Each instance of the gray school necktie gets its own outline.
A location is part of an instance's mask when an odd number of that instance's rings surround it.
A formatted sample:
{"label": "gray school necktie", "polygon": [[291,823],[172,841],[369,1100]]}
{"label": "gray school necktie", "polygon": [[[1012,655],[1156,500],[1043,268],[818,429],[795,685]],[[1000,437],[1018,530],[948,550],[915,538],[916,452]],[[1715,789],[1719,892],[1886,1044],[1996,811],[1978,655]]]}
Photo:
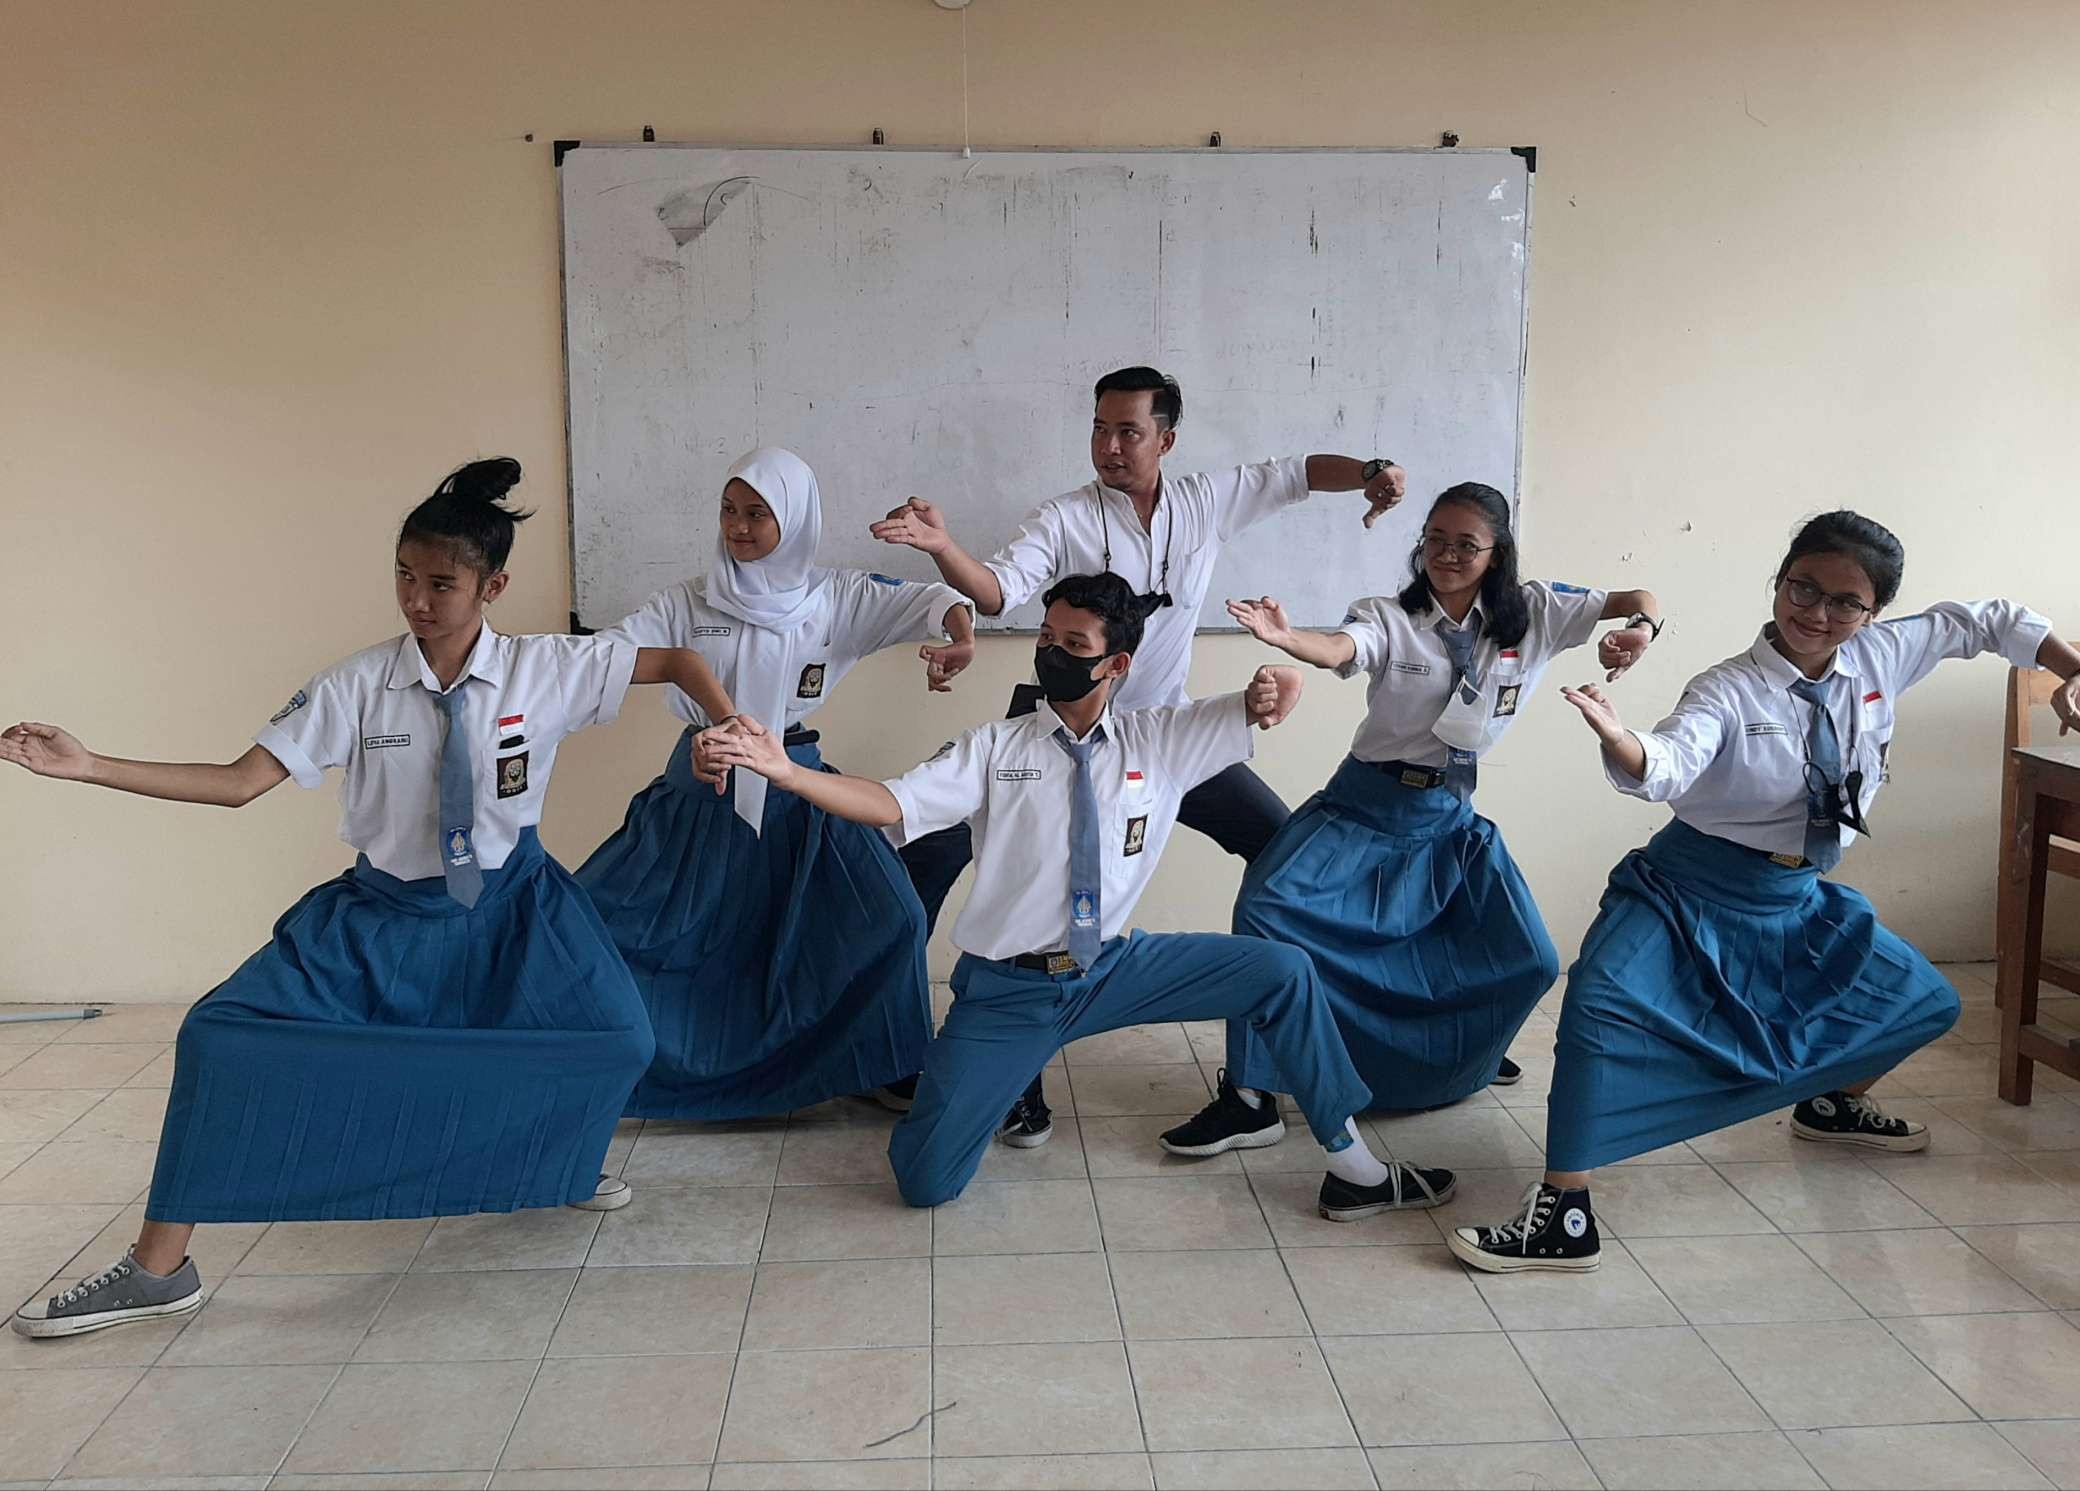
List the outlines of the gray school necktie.
{"label": "gray school necktie", "polygon": [[1097,728],[1082,742],[1073,741],[1065,727],[1056,732],[1053,738],[1076,764],[1071,800],[1069,885],[1070,911],[1067,951],[1081,969],[1088,971],[1098,958],[1102,944],[1101,855],[1098,806],[1089,761],[1101,736]]}
{"label": "gray school necktie", "polygon": [[[1466,704],[1476,704],[1480,696],[1481,679],[1473,669],[1473,654],[1481,634],[1480,622],[1476,621],[1457,628],[1442,625],[1438,628],[1454,670],[1452,687]],[[1448,747],[1445,786],[1461,799],[1470,799],[1477,782],[1478,758],[1474,753]]]}
{"label": "gray school necktie", "polygon": [[1835,810],[1838,790],[1843,778],[1841,753],[1836,728],[1826,701],[1830,681],[1799,679],[1790,690],[1813,707],[1813,719],[1807,736],[1807,773],[1808,819],[1805,832],[1804,858],[1822,872],[1832,869],[1841,860],[1842,848]]}
{"label": "gray school necktie", "polygon": [[474,841],[474,791],[467,734],[461,725],[466,678],[447,692],[434,695],[445,719],[440,765],[439,801],[441,834],[441,856],[449,895],[463,906],[474,908],[482,892],[483,879]]}

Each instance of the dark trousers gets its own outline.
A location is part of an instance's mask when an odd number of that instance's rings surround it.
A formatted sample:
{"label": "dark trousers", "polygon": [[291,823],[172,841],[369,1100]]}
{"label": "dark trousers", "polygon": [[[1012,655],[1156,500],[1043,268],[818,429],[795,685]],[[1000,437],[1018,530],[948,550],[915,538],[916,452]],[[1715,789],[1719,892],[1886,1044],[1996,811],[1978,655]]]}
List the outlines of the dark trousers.
{"label": "dark trousers", "polygon": [[[1178,822],[1213,839],[1222,849],[1252,863],[1291,815],[1284,802],[1246,764],[1236,763],[1191,789],[1181,800]],[[925,910],[927,940],[932,934],[944,903],[955,881],[973,859],[972,834],[966,822],[919,838],[898,851]],[[1025,1094],[1035,1102],[1041,1098],[1042,1078],[1036,1075]]]}

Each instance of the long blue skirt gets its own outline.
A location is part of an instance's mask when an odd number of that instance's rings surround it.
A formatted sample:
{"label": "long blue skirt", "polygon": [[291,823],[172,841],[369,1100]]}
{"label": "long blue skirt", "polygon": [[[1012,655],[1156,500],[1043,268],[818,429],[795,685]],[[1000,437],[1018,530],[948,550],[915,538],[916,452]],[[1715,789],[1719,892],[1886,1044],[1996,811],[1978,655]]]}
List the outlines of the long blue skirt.
{"label": "long blue skirt", "polygon": [[[916,1075],[932,1030],[922,907],[895,852],[878,832],[830,815],[788,792],[769,790],[758,835],[735,814],[733,781],[723,796],[692,778],[690,731],[678,741],[664,774],[632,800],[622,826],[577,872],[627,961],[657,1034],[656,1056],[629,1101],[631,1117],[721,1119],[783,1112]],[[826,771],[814,743],[788,748],[796,763]]]}
{"label": "long blue skirt", "polygon": [[[1447,790],[1413,790],[1377,767],[1346,757],[1325,788],[1300,807],[1246,874],[1233,914],[1233,931],[1293,943],[1312,955],[1354,1064],[1381,1107],[1422,1108],[1456,1101],[1490,1084],[1512,1039],[1558,974],[1558,957],[1540,913],[1496,826]],[[1229,1078],[1243,1086],[1279,1091],[1291,1090],[1261,1042],[1245,1023],[1229,1023]]]}
{"label": "long blue skirt", "polygon": [[1675,821],[1617,865],[1569,980],[1559,1025],[1548,1124],[1548,1165],[1555,1170],[1586,1170],[1712,1131],[1884,1073],[1955,1023],[1959,996],[1918,951],[1880,924],[1861,893]]}
{"label": "long blue skirt", "polygon": [[650,1026],[631,980],[590,902],[529,829],[470,910],[448,897],[443,879],[399,880],[359,859],[353,868],[311,890],[276,923],[272,940],[190,1010],[177,1037],[174,1079],[146,1214],[155,1221],[206,1222],[404,1218],[556,1206],[590,1197],[627,1094],[652,1054]]}

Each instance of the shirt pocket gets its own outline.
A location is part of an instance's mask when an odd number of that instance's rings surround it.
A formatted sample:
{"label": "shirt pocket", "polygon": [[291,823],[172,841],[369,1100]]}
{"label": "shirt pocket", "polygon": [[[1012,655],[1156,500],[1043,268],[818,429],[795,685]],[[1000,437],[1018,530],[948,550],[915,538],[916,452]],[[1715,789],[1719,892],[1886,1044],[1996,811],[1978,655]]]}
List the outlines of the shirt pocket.
{"label": "shirt pocket", "polygon": [[1874,786],[1889,780],[1889,750],[1896,723],[1894,704],[1890,697],[1876,689],[1866,689],[1860,699],[1856,750],[1857,756],[1856,767],[1864,772],[1868,783]]}

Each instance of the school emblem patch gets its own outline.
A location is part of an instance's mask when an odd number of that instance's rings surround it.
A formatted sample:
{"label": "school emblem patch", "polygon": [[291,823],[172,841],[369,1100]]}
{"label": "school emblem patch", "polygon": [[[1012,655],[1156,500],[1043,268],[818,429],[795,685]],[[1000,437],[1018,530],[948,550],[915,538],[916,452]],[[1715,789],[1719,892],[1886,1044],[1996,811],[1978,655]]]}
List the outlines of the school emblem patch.
{"label": "school emblem patch", "polygon": [[826,665],[822,663],[813,663],[804,666],[798,684],[797,697],[807,699],[820,698],[824,688]]}
{"label": "school emblem patch", "polygon": [[1496,702],[1493,713],[1494,717],[1504,717],[1513,716],[1517,708],[1521,685],[1511,684],[1498,687]]}
{"label": "school emblem patch", "polygon": [[300,688],[285,705],[270,718],[270,724],[278,724],[287,717],[308,704],[308,694]]}
{"label": "school emblem patch", "polygon": [[528,752],[522,751],[516,755],[499,758],[497,765],[497,797],[502,799],[525,794],[528,786]]}
{"label": "school emblem patch", "polygon": [[1123,846],[1123,856],[1133,856],[1144,851],[1147,815],[1139,815],[1131,818],[1127,821]]}

